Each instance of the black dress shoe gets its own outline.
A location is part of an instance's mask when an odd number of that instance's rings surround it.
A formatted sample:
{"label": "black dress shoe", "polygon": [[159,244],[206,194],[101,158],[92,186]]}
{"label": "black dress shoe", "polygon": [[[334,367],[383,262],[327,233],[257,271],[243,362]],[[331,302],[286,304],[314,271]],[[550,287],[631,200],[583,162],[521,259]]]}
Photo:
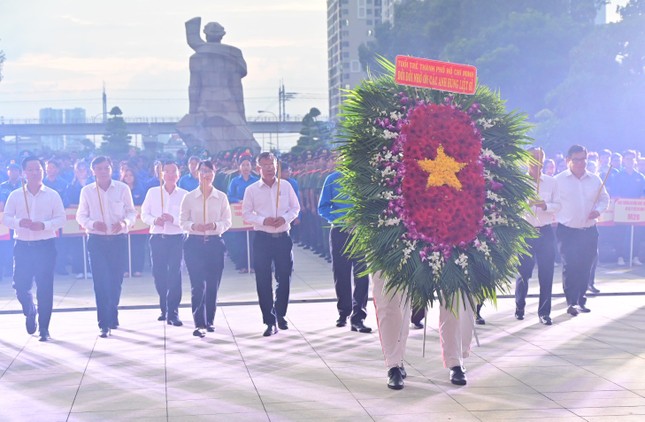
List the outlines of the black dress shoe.
{"label": "black dress shoe", "polygon": [[578,312],[584,313],[588,313],[592,311],[584,305],[578,305],[576,308]]}
{"label": "black dress shoe", "polygon": [[40,332],[40,336],[39,341],[44,342],[45,342],[51,339],[51,338],[48,331],[46,330]]}
{"label": "black dress shoe", "polygon": [[524,315],[525,313],[523,309],[518,309],[516,308],[515,314],[515,318],[518,320],[522,320],[524,319]]}
{"label": "black dress shoe", "polygon": [[166,318],[165,314],[161,314],[157,319],[159,321],[165,321],[166,319]]}
{"label": "black dress shoe", "polygon": [[278,328],[282,330],[288,330],[289,328],[286,319],[282,318],[278,318],[277,323]]}
{"label": "black dress shoe", "polygon": [[277,329],[275,325],[267,325],[267,327],[263,333],[263,336],[267,337],[277,333]]}
{"label": "black dress shoe", "polygon": [[412,322],[412,328],[417,329],[422,329],[424,328],[424,324],[421,322]]}
{"label": "black dress shoe", "polygon": [[193,336],[194,336],[202,338],[206,335],[203,328],[198,328],[193,331]]}
{"label": "black dress shoe", "polygon": [[29,334],[33,334],[36,332],[37,328],[36,316],[36,312],[31,313],[31,314],[26,316],[26,330]]}
{"label": "black dress shoe", "polygon": [[571,315],[572,316],[577,316],[579,312],[578,311],[575,307],[571,305],[572,306],[568,306],[567,311],[567,313]]}
{"label": "black dress shoe", "polygon": [[213,325],[212,324],[208,324],[210,325],[207,325],[206,330],[208,332],[215,332],[215,329]]}
{"label": "black dress shoe", "polygon": [[387,385],[389,389],[399,390],[404,388],[404,382],[403,377],[401,372],[401,368],[397,367],[393,367],[388,370],[388,380]]}
{"label": "black dress shoe", "polygon": [[337,320],[336,323],[336,327],[345,327],[347,324],[347,317],[340,316]]}
{"label": "black dress shoe", "polygon": [[483,319],[480,315],[476,315],[475,322],[478,325],[484,325],[486,324],[485,319]]}
{"label": "black dress shoe", "polygon": [[587,290],[595,294],[601,293],[599,292],[601,291],[594,286],[588,286],[588,288]]}
{"label": "black dress shoe", "polygon": [[407,378],[407,373],[405,369],[403,364],[399,367],[401,374],[402,378],[405,379]]}
{"label": "black dress shoe", "polygon": [[371,333],[372,329],[371,328],[364,325],[363,321],[358,321],[356,322],[352,322],[351,325],[351,331],[357,331],[361,333]]}
{"label": "black dress shoe", "polygon": [[464,369],[460,366],[456,366],[451,368],[450,369],[450,380],[452,384],[462,386],[467,384],[467,381]]}
{"label": "black dress shoe", "polygon": [[100,331],[99,337],[102,338],[107,338],[110,334],[110,329],[108,328],[101,328]]}
{"label": "black dress shoe", "polygon": [[167,324],[169,325],[176,326],[183,326],[183,322],[177,317],[172,317],[167,320]]}
{"label": "black dress shoe", "polygon": [[540,323],[544,325],[552,325],[552,321],[550,317],[551,316],[545,315],[539,317]]}

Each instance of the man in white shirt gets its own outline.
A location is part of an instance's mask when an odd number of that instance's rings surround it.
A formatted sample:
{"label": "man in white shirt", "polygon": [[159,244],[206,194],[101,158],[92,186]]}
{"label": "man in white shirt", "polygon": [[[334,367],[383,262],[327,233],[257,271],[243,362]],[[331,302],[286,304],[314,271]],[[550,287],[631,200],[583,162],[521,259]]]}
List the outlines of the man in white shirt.
{"label": "man in white shirt", "polygon": [[[253,224],[256,235],[253,243],[256,286],[264,323],[267,327],[262,335],[269,336],[277,333],[276,325],[283,330],[289,329],[285,318],[289,299],[290,282],[293,266],[292,247],[293,243],[289,234],[290,224],[298,215],[300,207],[296,194],[288,181],[277,178],[277,159],[272,153],[264,152],[257,157],[257,165],[262,178],[245,189],[243,203],[243,216],[245,221]],[[272,288],[272,265],[275,269],[276,287],[275,303]]]}
{"label": "man in white shirt", "polygon": [[178,316],[178,308],[181,301],[182,293],[181,265],[183,241],[183,230],[179,225],[180,205],[187,191],[177,186],[179,171],[177,164],[173,162],[163,163],[162,172],[163,186],[149,188],[141,208],[141,220],[149,226],[151,235],[149,241],[154,282],[159,298],[161,314],[158,318],[159,321],[167,320],[168,325],[179,326],[184,325]]}
{"label": "man in white shirt", "polygon": [[561,208],[557,215],[558,226],[556,234],[562,261],[563,287],[568,306],[567,313],[574,317],[580,312],[591,312],[586,306],[586,299],[585,295],[592,266],[597,255],[598,233],[596,225],[597,219],[607,207],[609,202],[609,196],[600,178],[586,170],[587,149],[579,145],[574,145],[568,151],[566,158],[568,169],[555,176]]}
{"label": "man in white shirt", "polygon": [[76,217],[77,222],[85,229],[88,235],[88,250],[92,266],[92,273],[97,309],[97,317],[101,338],[107,338],[111,331],[119,327],[118,311],[124,272],[124,263],[127,262],[128,244],[127,238],[128,228],[133,225],[136,219],[136,214],[130,189],[125,183],[112,179],[112,164],[110,158],[105,156],[98,156],[90,164],[96,181],[83,187],[81,191]]}
{"label": "man in white shirt", "polygon": [[538,232],[538,237],[527,239],[528,249],[528,255],[520,255],[519,275],[516,280],[515,289],[515,297],[516,307],[515,316],[519,321],[524,318],[529,279],[531,278],[536,261],[538,268],[538,277],[540,289],[538,312],[540,322],[545,325],[553,325],[550,315],[551,309],[551,300],[555,258],[555,237],[552,225],[554,221],[554,214],[560,210],[560,206],[555,179],[541,172],[544,154],[540,148],[533,148],[529,151],[535,160],[529,164],[529,175],[532,179],[539,199],[531,201],[531,213],[527,213],[524,218],[535,227]]}
{"label": "man in white shirt", "polygon": [[[53,305],[53,286],[56,251],[55,245],[56,231],[62,227],[66,220],[65,211],[59,193],[43,184],[44,167],[38,158],[33,156],[23,159],[22,168],[27,180],[26,185],[10,193],[4,208],[3,223],[15,232],[13,286],[26,318],[26,328],[29,335],[34,333],[40,325],[40,341],[50,340],[49,327]],[[37,288],[37,309],[34,304],[32,290],[34,280]]]}

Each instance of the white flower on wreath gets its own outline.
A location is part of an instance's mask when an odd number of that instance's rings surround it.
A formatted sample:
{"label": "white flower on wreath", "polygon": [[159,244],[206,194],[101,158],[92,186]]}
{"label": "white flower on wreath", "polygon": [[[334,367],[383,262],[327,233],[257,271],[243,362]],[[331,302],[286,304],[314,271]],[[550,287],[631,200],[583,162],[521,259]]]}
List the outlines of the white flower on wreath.
{"label": "white flower on wreath", "polygon": [[388,226],[395,226],[400,224],[401,222],[401,218],[395,217],[389,217],[387,218],[379,217],[377,226],[379,227]]}
{"label": "white flower on wreath", "polygon": [[485,129],[487,129],[491,128],[497,124],[500,120],[499,118],[492,119],[482,118],[477,120],[477,124],[478,124]]}
{"label": "white flower on wreath", "polygon": [[412,253],[416,248],[417,244],[416,240],[412,241],[405,239],[407,240],[403,240],[403,250],[402,248],[403,257],[400,264],[399,268],[401,268],[409,259]]}
{"label": "white flower on wreath", "polygon": [[504,161],[501,157],[497,155],[492,151],[489,149],[486,148],[482,149],[480,157],[484,158],[489,158],[494,161],[498,163],[503,163]]}
{"label": "white flower on wreath", "polygon": [[476,249],[483,254],[486,258],[490,258],[490,249],[487,243],[485,242],[480,241],[479,239],[475,239],[473,243]]}
{"label": "white flower on wreath", "polygon": [[387,178],[391,178],[396,176],[397,174],[397,172],[390,167],[392,166],[387,166],[386,168],[381,171],[381,175],[384,179]]}
{"label": "white flower on wreath", "polygon": [[397,138],[400,135],[396,132],[392,132],[387,129],[385,129],[383,133],[383,137],[388,140]]}
{"label": "white flower on wreath", "polygon": [[435,251],[426,258],[434,276],[437,277],[440,275],[444,264],[443,257],[441,253],[437,251]]}
{"label": "white flower on wreath", "polygon": [[390,201],[397,199],[398,199],[402,196],[398,195],[397,195],[392,191],[383,191],[379,196],[383,199]]}
{"label": "white flower on wreath", "polygon": [[507,218],[497,213],[493,213],[489,215],[485,215],[483,219],[485,225],[489,226],[508,225],[508,221]]}
{"label": "white flower on wreath", "polygon": [[402,113],[396,111],[392,111],[390,114],[390,120],[396,121],[401,119],[402,115]]}
{"label": "white flower on wreath", "polygon": [[454,261],[456,265],[457,265],[463,270],[464,274],[468,274],[467,268],[468,266],[468,256],[465,254],[461,253],[455,261]]}

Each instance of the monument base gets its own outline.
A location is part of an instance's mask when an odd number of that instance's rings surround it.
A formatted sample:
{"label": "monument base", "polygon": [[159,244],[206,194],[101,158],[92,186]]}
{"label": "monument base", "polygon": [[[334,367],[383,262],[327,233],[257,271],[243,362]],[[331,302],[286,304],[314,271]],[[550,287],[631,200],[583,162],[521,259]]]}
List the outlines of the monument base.
{"label": "monument base", "polygon": [[213,156],[222,151],[231,150],[237,148],[249,148],[255,154],[259,153],[261,148],[259,144],[254,138],[252,133],[245,122],[235,115],[227,116],[220,114],[197,113],[185,115],[178,123],[176,127],[177,131],[188,147],[196,145],[206,148]]}

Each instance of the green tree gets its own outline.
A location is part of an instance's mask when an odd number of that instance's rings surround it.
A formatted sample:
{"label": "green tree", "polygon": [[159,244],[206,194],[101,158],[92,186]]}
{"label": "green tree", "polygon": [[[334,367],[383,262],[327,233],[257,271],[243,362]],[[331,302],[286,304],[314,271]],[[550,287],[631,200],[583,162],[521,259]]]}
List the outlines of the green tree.
{"label": "green tree", "polygon": [[571,53],[571,67],[566,79],[548,95],[547,107],[539,116],[538,124],[532,135],[554,150],[573,143],[581,143],[592,149],[608,148],[619,151],[628,148],[639,147],[645,134],[645,121],[642,116],[645,105],[645,53],[645,1],[633,0],[624,8],[620,9],[623,18],[620,22],[596,27]]}
{"label": "green tree", "polygon": [[562,82],[568,73],[570,51],[593,27],[593,19],[600,0],[554,0],[546,1],[524,0],[492,0],[484,2],[480,0],[413,0],[399,4],[395,9],[394,25],[382,25],[376,28],[375,42],[362,46],[359,55],[364,66],[373,67],[374,57],[379,53],[392,61],[396,55],[408,55],[477,65],[479,82],[501,92],[511,108],[533,114],[544,108],[546,94]]}
{"label": "green tree", "polygon": [[131,137],[128,133],[127,125],[122,116],[123,113],[119,107],[113,107],[108,114],[110,116],[107,120],[106,125],[106,132],[103,136],[103,142],[100,148],[102,153],[111,157],[114,159],[119,159],[127,154],[130,144]]}
{"label": "green tree", "polygon": [[300,136],[295,146],[291,148],[291,153],[298,155],[305,151],[315,151],[324,148],[329,148],[331,137],[331,129],[328,122],[322,122],[315,119],[322,114],[318,109],[314,107],[306,114],[302,120],[303,127],[300,131]]}

